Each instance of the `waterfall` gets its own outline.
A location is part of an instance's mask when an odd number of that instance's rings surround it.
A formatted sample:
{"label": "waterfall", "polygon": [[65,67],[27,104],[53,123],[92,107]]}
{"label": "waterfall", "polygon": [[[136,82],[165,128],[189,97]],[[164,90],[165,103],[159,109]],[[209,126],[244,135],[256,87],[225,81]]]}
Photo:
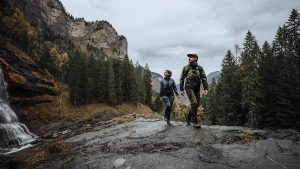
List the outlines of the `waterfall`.
{"label": "waterfall", "polygon": [[3,73],[1,67],[0,70],[0,154],[6,154],[14,152],[23,149],[24,147],[28,147],[29,143],[33,141],[34,141],[37,136],[30,132],[26,126],[18,121],[18,119],[15,113],[11,108],[8,103],[8,99],[7,84],[4,78]]}

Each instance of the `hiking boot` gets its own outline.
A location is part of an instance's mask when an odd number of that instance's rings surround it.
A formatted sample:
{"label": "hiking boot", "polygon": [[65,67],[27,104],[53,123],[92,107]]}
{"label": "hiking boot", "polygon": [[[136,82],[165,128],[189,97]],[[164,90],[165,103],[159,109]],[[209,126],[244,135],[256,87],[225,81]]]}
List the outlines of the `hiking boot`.
{"label": "hiking boot", "polygon": [[165,118],[163,120],[167,122],[168,121],[167,117],[163,117]]}
{"label": "hiking boot", "polygon": [[189,121],[188,120],[186,126],[190,126],[191,125]]}
{"label": "hiking boot", "polygon": [[169,126],[173,126],[171,122],[169,121],[167,121],[167,125]]}
{"label": "hiking boot", "polygon": [[195,128],[200,129],[201,127],[201,125],[200,124],[192,123],[190,124]]}
{"label": "hiking boot", "polygon": [[188,114],[186,114],[185,117],[186,117],[186,121],[188,124],[189,126],[190,124],[190,118]]}

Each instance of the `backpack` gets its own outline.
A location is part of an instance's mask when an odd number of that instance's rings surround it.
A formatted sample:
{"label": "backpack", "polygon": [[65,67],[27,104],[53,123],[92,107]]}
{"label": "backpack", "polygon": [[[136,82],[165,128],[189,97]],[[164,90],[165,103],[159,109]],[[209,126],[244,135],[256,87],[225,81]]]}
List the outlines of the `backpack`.
{"label": "backpack", "polygon": [[189,77],[194,77],[198,76],[201,80],[201,72],[203,68],[199,65],[198,65],[194,68],[189,65],[187,65],[187,67],[186,65],[184,69],[185,73],[185,78],[189,78],[188,77],[189,74],[193,75]]}

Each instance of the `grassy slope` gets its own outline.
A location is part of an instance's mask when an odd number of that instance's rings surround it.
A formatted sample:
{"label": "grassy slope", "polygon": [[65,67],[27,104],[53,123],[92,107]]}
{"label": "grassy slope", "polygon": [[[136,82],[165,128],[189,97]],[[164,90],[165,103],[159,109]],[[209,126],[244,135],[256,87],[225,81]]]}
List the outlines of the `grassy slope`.
{"label": "grassy slope", "polygon": [[63,92],[61,99],[58,95],[52,103],[45,103],[27,107],[14,107],[18,115],[19,116],[28,117],[32,116],[38,118],[38,120],[23,120],[33,130],[39,127],[45,123],[51,123],[56,122],[62,120],[68,120],[76,122],[85,121],[93,118],[98,115],[102,113],[111,113],[118,118],[116,118],[117,123],[127,122],[129,120],[118,116],[123,116],[129,114],[133,114],[137,117],[154,118],[162,118],[162,116],[154,111],[146,105],[138,104],[138,105],[130,103],[125,103],[120,105],[112,106],[105,103],[96,103],[78,106],[74,107],[70,102],[69,94],[69,90],[67,86],[60,84],[59,90]]}

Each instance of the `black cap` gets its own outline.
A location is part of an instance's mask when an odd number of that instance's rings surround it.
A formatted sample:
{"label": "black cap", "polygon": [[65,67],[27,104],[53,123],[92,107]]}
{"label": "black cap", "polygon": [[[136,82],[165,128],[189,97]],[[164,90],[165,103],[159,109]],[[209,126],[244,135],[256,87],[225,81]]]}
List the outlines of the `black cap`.
{"label": "black cap", "polygon": [[197,58],[198,61],[198,55],[196,54],[187,54],[187,57],[192,57]]}

